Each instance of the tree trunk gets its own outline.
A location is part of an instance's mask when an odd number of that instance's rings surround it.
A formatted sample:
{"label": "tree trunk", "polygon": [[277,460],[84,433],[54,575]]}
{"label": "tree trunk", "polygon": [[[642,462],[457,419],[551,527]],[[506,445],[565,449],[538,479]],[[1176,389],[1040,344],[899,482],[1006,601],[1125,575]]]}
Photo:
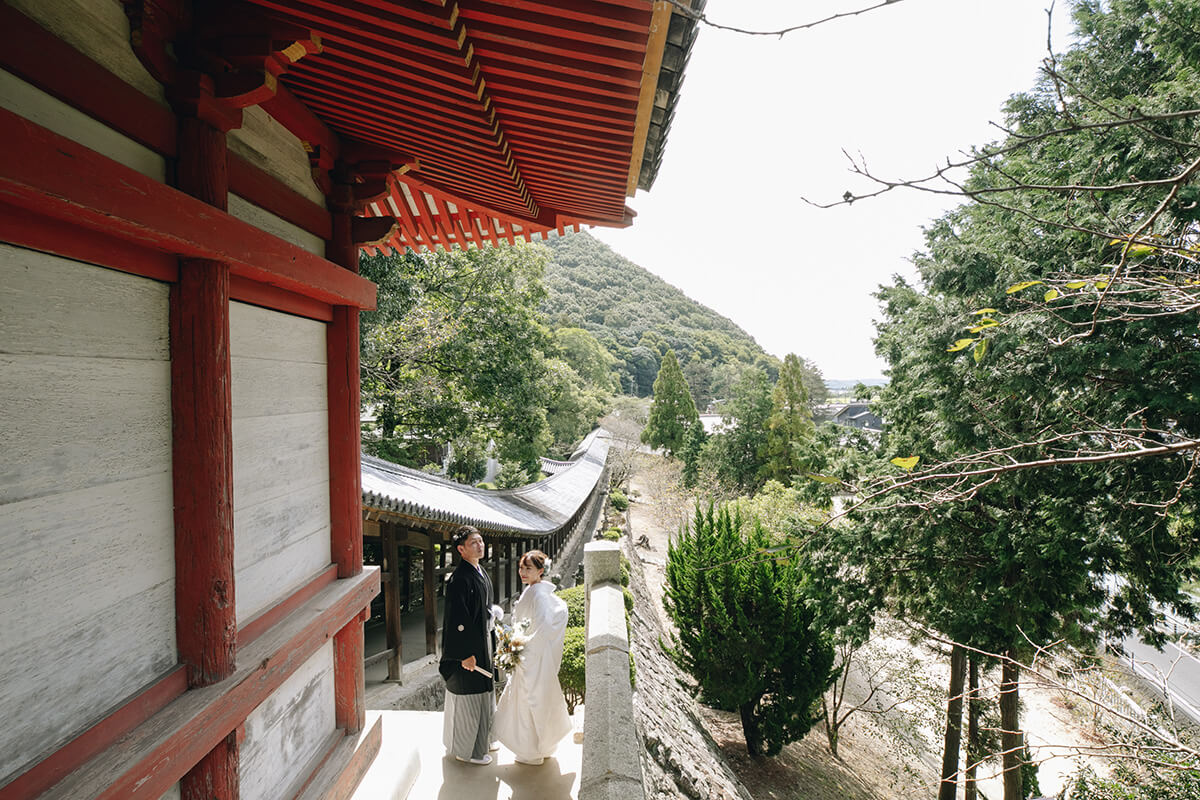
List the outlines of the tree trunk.
{"label": "tree trunk", "polygon": [[759,728],[758,721],[754,714],[754,709],[758,701],[751,701],[743,704],[739,707],[744,737],[749,755],[756,758],[762,755],[762,745]]}
{"label": "tree trunk", "polygon": [[955,800],[957,789],[961,739],[964,676],[966,663],[966,652],[962,646],[955,644],[952,649],[951,656],[949,693],[947,709],[942,771],[938,795],[938,800]]}
{"label": "tree trunk", "polygon": [[831,715],[826,697],[822,696],[822,704],[823,720],[826,732],[831,755],[836,759],[838,758],[838,727],[836,723],[837,706],[835,705]]}
{"label": "tree trunk", "polygon": [[980,751],[979,740],[979,718],[981,702],[978,697],[979,683],[979,664],[975,655],[969,656],[968,701],[967,765],[965,772],[965,787],[964,796],[965,800],[978,800],[975,763],[979,758]]}
{"label": "tree trunk", "polygon": [[1004,800],[1022,800],[1023,793],[1021,767],[1023,745],[1023,738],[1020,729],[1018,684],[1020,669],[1015,660],[1015,652],[1009,650],[1003,663],[999,702],[1000,708],[1002,736]]}

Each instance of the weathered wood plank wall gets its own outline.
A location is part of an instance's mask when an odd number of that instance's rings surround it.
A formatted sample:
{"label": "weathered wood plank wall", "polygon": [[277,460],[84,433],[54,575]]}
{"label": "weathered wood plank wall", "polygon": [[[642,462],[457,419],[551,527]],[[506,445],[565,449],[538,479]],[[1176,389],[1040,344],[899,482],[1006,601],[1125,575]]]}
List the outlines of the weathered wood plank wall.
{"label": "weathered wood plank wall", "polygon": [[170,380],[167,340],[167,287],[161,283],[0,244],[0,408],[0,441],[5,442],[5,457],[0,463],[0,609],[0,676],[0,781],[70,738],[136,691],[167,672],[176,663],[171,476]]}
{"label": "weathered wood plank wall", "polygon": [[240,800],[269,800],[292,796],[311,772],[310,762],[323,754],[329,739],[335,732],[333,682],[333,644],[329,642],[308,659],[288,680],[246,719],[245,738],[241,746]]}
{"label": "weathered wood plank wall", "polygon": [[325,324],[239,303],[231,303],[231,362],[233,379],[234,513],[237,618],[240,624],[280,600],[330,563],[328,434]]}

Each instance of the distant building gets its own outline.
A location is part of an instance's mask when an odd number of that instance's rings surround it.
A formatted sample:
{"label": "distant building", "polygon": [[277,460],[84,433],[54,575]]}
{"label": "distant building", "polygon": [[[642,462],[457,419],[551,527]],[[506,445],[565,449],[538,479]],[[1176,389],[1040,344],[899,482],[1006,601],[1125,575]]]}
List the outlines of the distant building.
{"label": "distant building", "polygon": [[884,423],[882,418],[870,410],[869,403],[865,402],[851,402],[853,403],[827,404],[817,406],[814,416],[816,422],[829,421],[835,424],[875,432],[882,432]]}

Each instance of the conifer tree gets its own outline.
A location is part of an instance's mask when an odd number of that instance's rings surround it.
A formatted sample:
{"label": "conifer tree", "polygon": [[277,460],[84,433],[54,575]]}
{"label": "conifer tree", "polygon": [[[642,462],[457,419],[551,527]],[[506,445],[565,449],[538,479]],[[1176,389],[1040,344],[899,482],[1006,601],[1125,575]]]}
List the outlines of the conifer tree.
{"label": "conifer tree", "polygon": [[692,397],[673,350],[668,350],[664,356],[657,376],[653,385],[653,398],[647,423],[641,437],[643,442],[654,448],[663,448],[669,458],[682,451],[688,429],[699,424],[699,417]]}
{"label": "conifer tree", "polygon": [[834,678],[834,652],[828,635],[819,628],[816,613],[808,602],[810,582],[800,563],[762,557],[770,542],[761,524],[749,524],[736,509],[709,506],[706,511],[698,506],[691,527],[684,529],[668,550],[664,604],[678,631],[668,652],[678,665],[697,681],[701,701],[716,708],[739,711],[749,755],[776,755],[786,743],[800,740],[819,719],[818,700]]}
{"label": "conifer tree", "polygon": [[796,445],[814,436],[814,428],[806,389],[804,385],[804,373],[800,359],[794,354],[787,354],[779,377],[772,394],[772,411],[767,423],[767,476],[788,485],[800,470],[800,461]]}

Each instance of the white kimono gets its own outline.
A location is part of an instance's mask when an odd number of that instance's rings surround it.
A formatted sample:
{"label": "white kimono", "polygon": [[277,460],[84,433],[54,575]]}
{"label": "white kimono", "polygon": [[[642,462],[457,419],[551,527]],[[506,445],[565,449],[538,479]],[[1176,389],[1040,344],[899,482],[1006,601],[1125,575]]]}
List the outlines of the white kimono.
{"label": "white kimono", "polygon": [[571,731],[571,723],[558,677],[568,616],[567,604],[554,594],[555,586],[545,581],[527,586],[512,612],[513,622],[526,618],[531,621],[527,630],[528,640],[520,661],[503,692],[494,716],[493,735],[520,759],[533,761],[553,755],[559,743]]}

